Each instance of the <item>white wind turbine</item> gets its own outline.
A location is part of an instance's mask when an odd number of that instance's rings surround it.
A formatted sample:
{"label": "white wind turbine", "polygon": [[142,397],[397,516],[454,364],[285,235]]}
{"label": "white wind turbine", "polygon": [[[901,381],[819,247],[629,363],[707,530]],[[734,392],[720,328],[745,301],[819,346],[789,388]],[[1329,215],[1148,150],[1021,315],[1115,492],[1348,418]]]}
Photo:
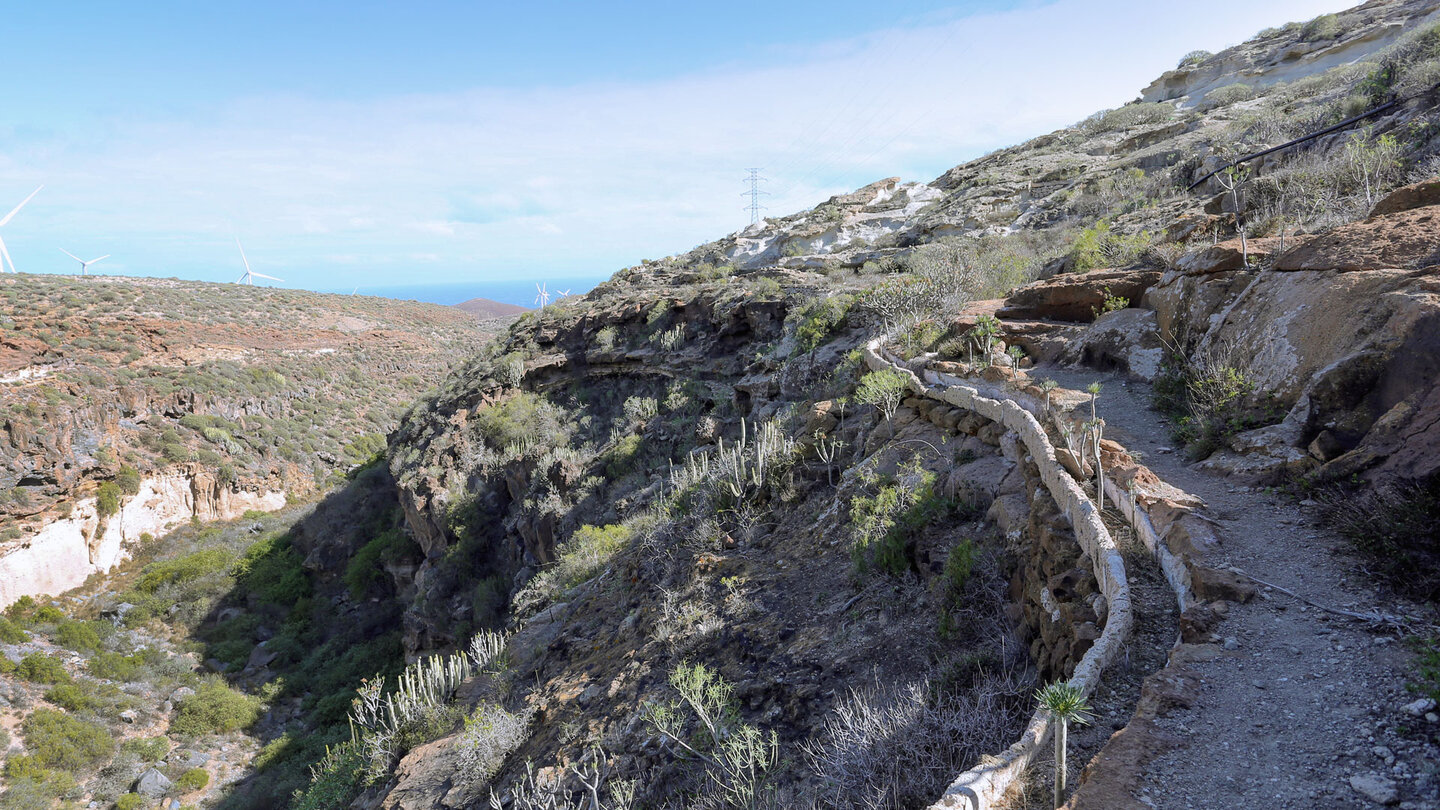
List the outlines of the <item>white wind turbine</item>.
{"label": "white wind turbine", "polygon": [[74,259],[81,264],[82,270],[82,275],[88,275],[88,266],[109,257],[110,253],[98,258],[87,261],[82,259],[66,250],[61,248],[61,252]]}
{"label": "white wind turbine", "polygon": [[243,247],[236,237],[237,247],[240,251],[245,268],[245,272],[236,283],[254,285],[254,278],[261,278],[284,283],[283,280],[275,277],[251,271],[250,267],[243,251]]}
{"label": "white wind turbine", "polygon": [[535,301],[541,309],[548,305],[551,296],[544,283],[536,283],[537,295]]}
{"label": "white wind turbine", "polygon": [[567,290],[556,292],[556,299],[557,301],[562,298],[567,297],[571,294],[571,289],[565,289]]}
{"label": "white wind turbine", "polygon": [[[0,227],[2,227],[10,221],[43,187],[42,184],[2,219],[0,219]],[[3,272],[4,264],[8,262],[10,268],[10,272],[17,273],[15,266],[4,244],[3,239],[0,239],[0,272]]]}

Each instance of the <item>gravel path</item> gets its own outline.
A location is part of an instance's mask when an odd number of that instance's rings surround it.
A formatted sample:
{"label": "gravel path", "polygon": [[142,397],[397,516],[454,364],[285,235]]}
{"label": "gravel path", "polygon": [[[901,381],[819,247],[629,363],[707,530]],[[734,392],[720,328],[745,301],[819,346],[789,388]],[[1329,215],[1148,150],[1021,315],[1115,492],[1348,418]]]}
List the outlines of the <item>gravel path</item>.
{"label": "gravel path", "polygon": [[[1182,741],[1180,747],[1155,759],[1146,769],[1137,800],[1155,808],[1342,808],[1397,804],[1403,808],[1440,808],[1440,723],[1404,711],[1417,697],[1404,689],[1411,656],[1393,633],[1337,617],[1264,587],[1257,598],[1234,608],[1219,628],[1214,658],[1190,665],[1203,679],[1195,707],[1174,711],[1158,720],[1161,729]],[[1375,603],[1375,590],[1344,551],[1345,542],[1320,524],[1317,509],[1265,490],[1243,486],[1191,468],[1175,447],[1164,420],[1149,407],[1149,386],[1114,374],[1043,367],[1030,373],[1033,379],[1054,378],[1062,387],[1082,390],[1097,379],[1103,386],[1098,404],[1108,437],[1119,442],[1164,480],[1206,500],[1205,515],[1218,522],[1225,536],[1218,560],[1329,607],[1393,612],[1394,606]]]}

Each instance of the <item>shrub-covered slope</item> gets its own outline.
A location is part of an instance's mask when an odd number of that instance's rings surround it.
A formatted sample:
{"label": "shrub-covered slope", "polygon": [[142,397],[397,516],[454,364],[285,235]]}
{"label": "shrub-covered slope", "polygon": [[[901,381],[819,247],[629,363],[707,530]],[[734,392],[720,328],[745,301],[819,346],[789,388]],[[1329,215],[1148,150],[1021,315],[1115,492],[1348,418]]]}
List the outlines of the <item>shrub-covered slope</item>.
{"label": "shrub-covered slope", "polygon": [[452,308],[358,296],[341,296],[249,286],[137,278],[15,275],[0,278],[0,389],[4,394],[0,427],[0,530],[12,535],[35,528],[109,481],[133,495],[133,476],[193,464],[218,475],[226,485],[264,483],[267,488],[306,493],[331,473],[356,465],[377,451],[405,405],[485,339],[471,317]]}

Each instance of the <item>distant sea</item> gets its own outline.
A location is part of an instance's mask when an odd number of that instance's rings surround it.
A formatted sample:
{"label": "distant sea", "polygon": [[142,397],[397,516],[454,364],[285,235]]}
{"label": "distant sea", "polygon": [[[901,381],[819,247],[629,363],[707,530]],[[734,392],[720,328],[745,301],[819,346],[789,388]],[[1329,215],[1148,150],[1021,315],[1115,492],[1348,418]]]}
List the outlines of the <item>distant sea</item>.
{"label": "distant sea", "polygon": [[482,298],[532,308],[536,306],[536,283],[544,282],[553,302],[556,293],[568,290],[573,295],[584,294],[609,276],[593,277],[558,278],[538,280],[479,280],[472,282],[378,286],[361,286],[357,288],[335,288],[318,290],[327,293],[350,294],[353,290],[358,294],[405,300],[412,300],[447,305],[455,305],[474,298]]}

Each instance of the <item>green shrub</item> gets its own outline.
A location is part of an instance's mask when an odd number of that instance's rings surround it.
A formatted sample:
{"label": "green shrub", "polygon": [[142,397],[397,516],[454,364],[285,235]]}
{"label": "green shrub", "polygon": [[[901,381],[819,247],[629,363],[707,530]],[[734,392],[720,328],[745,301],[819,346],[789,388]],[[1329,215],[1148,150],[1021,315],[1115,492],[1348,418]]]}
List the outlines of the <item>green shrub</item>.
{"label": "green shrub", "polygon": [[332,755],[327,755],[314,769],[313,781],[291,804],[292,810],[330,810],[334,808],[348,807],[353,799],[359,794],[365,782],[365,762],[357,747],[352,745],[337,746]]}
{"label": "green shrub", "polygon": [[634,470],[643,448],[645,438],[639,434],[632,434],[622,438],[617,441],[599,457],[599,461],[604,465],[605,473],[608,480],[614,481],[620,479]]}
{"label": "green shrub", "polygon": [[101,645],[101,639],[95,623],[67,621],[60,624],[56,631],[55,638],[56,643],[65,648],[81,652],[92,652],[98,650]]}
{"label": "green shrub", "polygon": [[353,598],[359,599],[366,595],[375,585],[384,581],[383,563],[394,563],[409,553],[418,553],[418,548],[400,527],[393,527],[374,537],[358,550],[347,564],[343,578]]}
{"label": "green shrub", "polygon": [[45,693],[45,700],[71,712],[77,712],[94,708],[96,704],[95,698],[84,689],[74,683],[64,683],[54,686]]}
{"label": "green shrub", "polygon": [[1339,38],[1345,31],[1345,27],[1340,18],[1337,14],[1331,13],[1318,16],[1303,25],[1300,34],[1302,41],[1313,42]]}
{"label": "green shrub", "polygon": [[1206,94],[1203,100],[1203,105],[1209,109],[1227,106],[1254,98],[1257,94],[1256,90],[1249,85],[1241,83],[1233,83],[1215,89]]}
{"label": "green shrub", "polygon": [[973,570],[975,559],[975,546],[969,539],[963,539],[952,548],[947,557],[943,572],[946,589],[953,600],[958,599],[963,592]]}
{"label": "green shrub", "polygon": [[[1440,599],[1440,475],[1428,481],[1395,482],[1358,492],[1339,490],[1326,493],[1321,497],[1327,520],[1374,566],[1371,570],[1381,575],[1398,591],[1422,600]],[[1435,685],[1440,685],[1440,669],[1436,669]],[[1440,656],[1434,662],[1440,667]]]}
{"label": "green shrub", "polygon": [[175,781],[175,787],[182,792],[191,792],[205,788],[209,784],[210,774],[205,768],[192,768],[182,773]]}
{"label": "green shrub", "polygon": [[898,577],[912,568],[911,549],[920,532],[933,522],[956,512],[958,505],[955,500],[938,495],[934,489],[935,474],[927,471],[913,470],[905,475],[910,480],[883,485],[873,496],[855,496],[851,502],[850,524],[853,537],[852,558],[857,572],[862,574],[873,568]]}
{"label": "green shrub", "polygon": [[121,504],[121,489],[115,482],[107,481],[100,484],[97,493],[97,511],[100,518],[105,519],[119,512]]}
{"label": "green shrub", "polygon": [[[4,793],[0,795],[0,810],[50,810],[58,799],[73,793],[76,787],[75,778],[68,773],[35,767],[28,768],[24,775],[11,775],[11,763],[7,762],[6,770],[8,786]],[[18,756],[10,760],[28,760],[28,757]]]}
{"label": "green shrub", "polygon": [[18,644],[23,643],[29,639],[29,635],[7,617],[0,617],[0,643],[9,644]]}
{"label": "green shrub", "polygon": [[1237,433],[1273,421],[1275,415],[1257,401],[1257,388],[1245,362],[1227,347],[1217,347],[1191,357],[1172,351],[1154,382],[1153,395],[1156,408],[1170,418],[1175,438],[1187,446],[1187,453],[1194,459],[1206,458]]}
{"label": "green shrub", "polygon": [[38,708],[23,720],[21,727],[27,747],[38,764],[45,768],[75,772],[96,765],[108,759],[114,753],[115,741],[104,727],[91,724],[59,711]]}
{"label": "green shrub", "polygon": [[69,683],[72,679],[59,659],[36,651],[25,656],[17,666],[16,673],[21,678],[35,683],[50,684]]}
{"label": "green shrub", "polygon": [[1177,66],[1177,70],[1186,70],[1198,66],[1214,54],[1205,50],[1195,50],[1186,54],[1179,62]]}
{"label": "green shrub", "polygon": [[1169,121],[1175,114],[1175,108],[1172,104],[1164,102],[1137,102],[1115,109],[1096,114],[1085,121],[1082,128],[1093,134],[1100,134]]}
{"label": "green shrub", "polygon": [[311,581],[303,566],[303,560],[293,547],[288,534],[262,538],[247,549],[235,564],[231,572],[241,588],[266,603],[288,608],[312,593]]}
{"label": "green shrub", "polygon": [[30,595],[23,595],[6,608],[4,612],[5,617],[13,621],[29,624],[30,618],[39,605]]}
{"label": "green shrub", "polygon": [[854,297],[849,295],[836,295],[814,300],[792,310],[786,318],[793,323],[795,339],[798,350],[802,352],[809,352],[826,342],[835,329],[845,322],[846,317],[854,302]]}
{"label": "green shrub", "polygon": [[1123,267],[1136,261],[1153,240],[1149,233],[1143,231],[1137,234],[1127,235],[1112,231],[1109,221],[1102,218],[1092,226],[1083,230],[1072,247],[1070,254],[1071,271],[1082,272],[1104,267]]}
{"label": "green shrub", "polygon": [[116,652],[102,651],[89,658],[86,663],[87,670],[93,677],[125,682],[138,681],[143,680],[144,668],[149,664],[157,663],[164,655],[157,650],[149,649],[130,655],[123,654]]}
{"label": "green shrub", "polygon": [[131,496],[137,495],[140,491],[141,477],[138,471],[133,467],[128,466],[122,466],[116,477],[115,482],[124,495]]}
{"label": "green shrub", "polygon": [[477,410],[472,417],[480,433],[494,450],[503,450],[512,446],[524,448],[549,448],[567,444],[571,429],[564,411],[539,395],[526,391],[518,391],[503,402]]}
{"label": "green shrub", "polygon": [[164,737],[152,737],[148,738],[134,738],[126,740],[121,744],[122,752],[132,755],[142,762],[156,762],[165,758],[170,750],[170,742]]}
{"label": "green shrub", "polygon": [[182,584],[228,570],[234,559],[233,554],[227,549],[218,547],[201,550],[175,559],[156,562],[145,567],[133,588],[145,594],[152,594],[164,584]]}
{"label": "green shrub", "polygon": [[145,803],[145,798],[139,794],[135,793],[128,793],[119,797],[116,801],[115,806],[115,810],[143,810]]}
{"label": "green shrub", "polygon": [[237,731],[251,726],[258,717],[261,708],[259,700],[233,689],[219,679],[210,679],[203,682],[194,694],[182,702],[170,730],[176,734],[189,737]]}
{"label": "green shrub", "polygon": [[30,623],[33,625],[56,624],[65,620],[66,616],[62,610],[56,606],[47,604],[37,607],[30,616]]}

